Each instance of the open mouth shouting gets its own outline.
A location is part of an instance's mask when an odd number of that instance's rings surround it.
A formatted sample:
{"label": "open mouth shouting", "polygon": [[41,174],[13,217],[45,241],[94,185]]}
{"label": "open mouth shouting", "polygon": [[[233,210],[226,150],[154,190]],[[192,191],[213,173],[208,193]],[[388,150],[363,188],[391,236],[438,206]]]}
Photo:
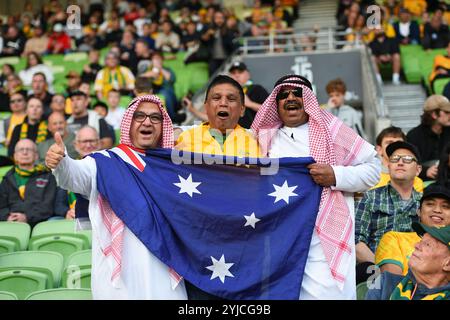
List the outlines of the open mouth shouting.
{"label": "open mouth shouting", "polygon": [[139,134],[140,134],[142,138],[147,139],[151,138],[153,133],[153,130],[150,128],[142,128],[139,130]]}
{"label": "open mouth shouting", "polygon": [[222,120],[224,120],[228,119],[229,115],[229,112],[227,111],[220,111],[218,112],[217,113],[217,117]]}

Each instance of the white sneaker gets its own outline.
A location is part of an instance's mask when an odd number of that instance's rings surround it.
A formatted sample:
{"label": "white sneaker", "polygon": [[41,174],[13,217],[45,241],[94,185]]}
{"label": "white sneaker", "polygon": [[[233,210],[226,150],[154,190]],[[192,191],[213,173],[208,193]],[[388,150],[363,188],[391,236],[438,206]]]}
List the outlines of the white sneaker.
{"label": "white sneaker", "polygon": [[400,77],[398,73],[394,73],[392,77],[392,84],[395,85],[399,85],[401,84],[400,79]]}

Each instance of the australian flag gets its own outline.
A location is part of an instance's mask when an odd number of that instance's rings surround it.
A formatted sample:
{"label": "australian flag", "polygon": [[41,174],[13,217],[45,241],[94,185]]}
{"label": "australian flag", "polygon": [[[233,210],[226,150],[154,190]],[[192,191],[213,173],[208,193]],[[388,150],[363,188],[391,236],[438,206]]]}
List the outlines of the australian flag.
{"label": "australian flag", "polygon": [[172,150],[162,149],[149,150],[145,155],[123,147],[93,154],[97,165],[97,185],[99,193],[108,200],[115,213],[154,255],[195,286],[211,294],[227,299],[298,299],[309,248],[320,200],[322,188],[314,183],[306,166],[314,162],[312,158],[285,158],[277,159],[279,167],[275,175],[261,175],[263,165],[258,159],[221,157],[224,164],[213,164],[209,161],[198,161],[198,153],[180,153],[184,159],[197,159],[196,164],[181,164],[171,159]]}

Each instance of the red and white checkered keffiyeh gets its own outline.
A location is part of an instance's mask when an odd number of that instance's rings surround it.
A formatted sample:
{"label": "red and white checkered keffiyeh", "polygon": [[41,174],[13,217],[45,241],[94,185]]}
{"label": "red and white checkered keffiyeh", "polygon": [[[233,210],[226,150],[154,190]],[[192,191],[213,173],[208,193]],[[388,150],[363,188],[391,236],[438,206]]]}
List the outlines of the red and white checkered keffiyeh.
{"label": "red and white checkered keffiyeh", "polygon": [[[297,83],[289,82],[297,80],[294,78],[288,78],[274,88],[272,92],[260,108],[251,127],[257,138],[265,155],[269,150],[274,136],[283,124],[278,114],[276,96],[282,87],[301,87],[303,91],[304,108],[309,117],[309,142],[311,155],[317,163],[323,163],[331,165],[350,165],[366,142],[353,131],[330,113],[320,108],[316,97],[307,86]],[[325,187],[322,192],[318,215],[316,222],[315,229],[321,241],[325,256],[328,262],[333,278],[343,285],[352,252],[351,234],[353,230],[351,216],[342,192],[333,190],[329,187]]]}
{"label": "red and white checkered keffiyeh", "polygon": [[[112,254],[114,261],[114,265],[111,279],[114,285],[118,288],[122,262],[122,255],[124,224],[117,216],[106,199],[99,195],[98,202],[104,224],[110,235],[109,244],[103,249],[103,253],[107,256]],[[168,114],[163,107],[161,100],[157,96],[151,95],[145,95],[134,98],[130,103],[122,119],[120,130],[121,130],[120,143],[139,152],[146,152],[136,148],[132,143],[130,137],[130,131],[133,114],[142,102],[152,102],[158,106],[163,117],[162,128],[162,135],[159,146],[165,148],[173,148],[174,144],[174,138],[172,122]],[[181,278],[173,269],[170,269],[170,274],[173,285],[173,287],[177,285]]]}

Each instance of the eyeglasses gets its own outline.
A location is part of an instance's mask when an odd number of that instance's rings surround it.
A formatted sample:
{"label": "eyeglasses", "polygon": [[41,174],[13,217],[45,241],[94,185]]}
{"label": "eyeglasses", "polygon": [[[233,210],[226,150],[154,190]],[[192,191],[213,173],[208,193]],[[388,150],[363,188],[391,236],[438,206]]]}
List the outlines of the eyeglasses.
{"label": "eyeglasses", "polygon": [[24,99],[12,99],[14,100],[10,100],[11,105],[12,104],[17,103],[24,102]]}
{"label": "eyeglasses", "polygon": [[291,92],[292,92],[295,97],[297,97],[301,98],[302,96],[302,88],[297,88],[293,90],[288,90],[282,91],[277,94],[276,99],[277,101],[287,99]]}
{"label": "eyeglasses", "polygon": [[20,153],[29,153],[27,152],[33,153],[37,151],[33,148],[19,148],[15,150],[15,152]]}
{"label": "eyeglasses", "polygon": [[76,141],[80,144],[97,144],[99,141],[99,139],[88,139],[86,140],[78,140]]}
{"label": "eyeglasses", "polygon": [[409,164],[413,162],[413,161],[417,162],[417,159],[412,156],[408,155],[394,155],[390,157],[389,160],[392,163],[398,163],[402,158],[403,163]]}
{"label": "eyeglasses", "polygon": [[148,114],[141,112],[135,112],[133,115],[133,119],[138,122],[141,123],[145,121],[147,117],[149,118],[151,123],[156,124],[158,124],[162,122],[163,120],[163,118],[161,114],[155,113]]}

